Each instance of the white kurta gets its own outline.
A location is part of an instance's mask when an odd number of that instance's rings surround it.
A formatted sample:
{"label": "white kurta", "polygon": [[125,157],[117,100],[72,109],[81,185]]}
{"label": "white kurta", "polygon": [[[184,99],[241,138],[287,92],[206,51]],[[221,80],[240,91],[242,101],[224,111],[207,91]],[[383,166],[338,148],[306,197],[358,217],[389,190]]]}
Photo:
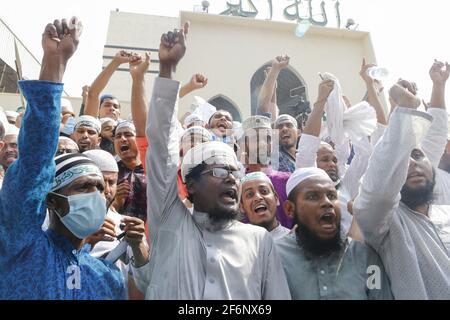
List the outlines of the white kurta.
{"label": "white kurta", "polygon": [[280,224],[278,224],[278,226],[271,231],[270,232],[271,235],[275,241],[282,238],[288,234],[290,233],[290,229],[289,229],[285,227]]}
{"label": "white kurta", "polygon": [[148,200],[148,215],[151,249],[151,258],[148,264],[137,269],[133,268],[136,284],[146,295],[146,299],[167,299],[171,300],[182,299],[290,299],[290,294],[279,256],[276,251],[273,239],[265,229],[235,221],[212,231],[207,214],[195,211],[191,214],[178,197],[177,186],[177,170],[179,159],[179,139],[176,131],[177,111],[176,102],[178,94],[179,82],[156,77],[147,122],[147,134],[149,145],[147,156],[148,180],[147,196]]}
{"label": "white kurta", "polygon": [[389,125],[383,137],[376,146],[361,184],[360,192],[354,203],[354,214],[365,239],[379,254],[390,278],[392,291],[396,299],[450,299],[450,206],[432,206],[429,217],[413,211],[400,202],[400,192],[406,180],[411,151],[423,140],[430,126],[432,118],[429,114],[410,109],[398,107],[392,114]]}

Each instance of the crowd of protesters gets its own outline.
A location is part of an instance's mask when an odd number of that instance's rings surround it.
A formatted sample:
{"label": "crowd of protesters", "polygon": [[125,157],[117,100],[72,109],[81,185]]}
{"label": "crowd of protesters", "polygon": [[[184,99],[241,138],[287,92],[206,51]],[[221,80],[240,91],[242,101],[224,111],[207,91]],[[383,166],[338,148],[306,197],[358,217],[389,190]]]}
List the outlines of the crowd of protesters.
{"label": "crowd of protesters", "polygon": [[[153,88],[147,88],[145,76],[151,64],[150,56],[120,50],[91,84],[83,88],[83,102],[80,115],[76,116],[70,102],[62,97],[64,72],[80,41],[82,23],[75,18],[48,23],[42,36],[43,59],[39,80],[18,81],[27,104],[24,113],[0,112],[0,162],[2,169],[0,199],[0,299],[150,299],[189,300],[392,299],[450,299],[450,134],[445,103],[445,88],[450,72],[450,64],[434,60],[428,73],[432,84],[432,97],[427,104],[418,97],[416,83],[401,79],[388,90],[391,109],[387,113],[382,102],[383,84],[369,75],[368,70],[375,66],[363,60],[358,78],[365,83],[367,93],[363,101],[349,102],[336,75],[324,72],[312,110],[307,119],[280,113],[277,103],[277,78],[291,60],[286,54],[275,57],[266,72],[259,96],[257,114],[238,123],[229,112],[200,100],[191,112],[180,117],[177,102],[190,93],[206,86],[209,80],[202,74],[196,74],[183,86],[175,78],[175,73],[188,49],[189,24],[162,35],[159,50],[159,76],[155,78]],[[118,97],[104,91],[114,72],[123,64],[128,64],[131,80],[131,118],[123,115]]]}

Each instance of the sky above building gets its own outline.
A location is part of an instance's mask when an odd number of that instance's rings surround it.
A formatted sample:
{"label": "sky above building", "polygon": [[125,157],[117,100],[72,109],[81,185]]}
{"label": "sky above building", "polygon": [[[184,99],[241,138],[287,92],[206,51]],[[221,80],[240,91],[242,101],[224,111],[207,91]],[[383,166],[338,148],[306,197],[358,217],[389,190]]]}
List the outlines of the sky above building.
{"label": "sky above building", "polygon": [[[348,18],[355,19],[359,31],[370,31],[379,66],[386,67],[391,73],[385,84],[390,87],[398,78],[411,79],[417,82],[422,97],[428,101],[431,91],[431,82],[428,75],[428,71],[434,59],[450,60],[450,42],[445,35],[450,28],[450,20],[448,16],[450,2],[443,0],[429,0],[425,1],[413,0],[340,0],[341,27],[344,27]],[[106,41],[110,11],[118,10],[128,12],[177,17],[180,11],[192,11],[195,4],[200,6],[201,0],[85,0],[71,1],[41,0],[37,1],[23,0],[16,0],[3,4],[0,16],[29,49],[41,60],[42,55],[41,42],[41,34],[45,25],[56,18],[70,17],[76,15],[83,21],[84,29],[77,53],[71,60],[65,75],[65,91],[72,96],[80,96],[82,86],[91,83],[101,70],[103,49]],[[273,8],[273,20],[287,21],[283,16],[283,10],[295,0],[272,0]],[[255,19],[267,19],[269,15],[268,0],[252,0],[259,12]],[[227,9],[227,0],[210,0],[209,13],[217,14]],[[325,0],[330,22],[326,27],[336,27],[336,21],[334,7],[336,0]],[[321,53],[324,59],[333,59],[332,53]],[[320,0],[312,0],[315,10],[319,8]],[[302,58],[293,52],[286,52],[294,59]],[[249,9],[247,0],[241,0],[245,9]],[[228,0],[229,3],[237,4],[240,0]],[[285,51],[280,47],[280,53]]]}

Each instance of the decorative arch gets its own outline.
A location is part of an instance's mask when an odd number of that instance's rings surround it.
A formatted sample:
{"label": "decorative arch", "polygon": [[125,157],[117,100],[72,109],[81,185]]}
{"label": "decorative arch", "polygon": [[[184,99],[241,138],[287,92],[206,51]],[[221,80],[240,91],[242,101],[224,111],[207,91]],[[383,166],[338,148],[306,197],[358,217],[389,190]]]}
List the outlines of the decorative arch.
{"label": "decorative arch", "polygon": [[[308,92],[306,83],[302,77],[291,65],[281,71],[278,78],[277,93],[277,103],[280,110],[280,114],[289,114],[300,120],[301,117],[304,123],[307,114],[310,112],[310,104],[308,100]],[[258,101],[260,91],[265,79],[264,70],[272,64],[270,60],[258,68],[253,75],[250,82],[251,106],[251,114],[254,115],[257,113]]]}
{"label": "decorative arch", "polygon": [[219,110],[220,109],[228,111],[232,116],[234,121],[242,122],[241,114],[240,114],[239,110],[234,102],[229,98],[222,94],[218,94],[209,99],[208,102],[209,103],[214,106]]}

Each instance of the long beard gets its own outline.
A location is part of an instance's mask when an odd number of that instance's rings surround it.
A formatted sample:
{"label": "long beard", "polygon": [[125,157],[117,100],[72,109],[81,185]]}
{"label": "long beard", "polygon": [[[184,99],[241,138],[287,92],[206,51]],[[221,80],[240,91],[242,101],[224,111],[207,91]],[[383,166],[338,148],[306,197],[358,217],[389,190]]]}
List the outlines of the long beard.
{"label": "long beard", "polygon": [[401,191],[401,201],[412,210],[415,210],[418,206],[426,204],[432,204],[434,197],[433,193],[435,184],[434,178],[433,181],[429,181],[425,186],[418,188],[414,189],[407,187],[406,183],[403,187]]}
{"label": "long beard", "polygon": [[297,225],[296,234],[297,241],[298,245],[313,256],[321,256],[328,253],[340,251],[344,244],[344,242],[341,238],[340,223],[336,234],[332,239],[324,240],[318,237],[310,230],[308,226],[302,223],[296,218],[294,220]]}
{"label": "long beard", "polygon": [[238,220],[242,217],[240,211],[232,211],[218,210],[213,214],[209,213],[209,216],[211,224],[216,225],[221,225],[226,224],[234,220]]}

